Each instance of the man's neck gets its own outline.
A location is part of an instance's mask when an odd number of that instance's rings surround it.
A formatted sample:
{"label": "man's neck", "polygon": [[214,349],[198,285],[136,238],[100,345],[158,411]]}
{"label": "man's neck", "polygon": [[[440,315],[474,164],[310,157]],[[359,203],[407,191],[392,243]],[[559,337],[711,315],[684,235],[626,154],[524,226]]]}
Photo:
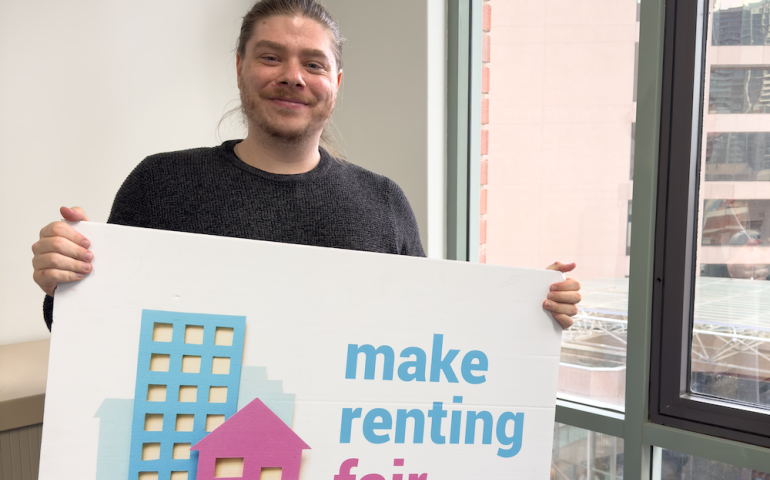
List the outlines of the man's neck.
{"label": "man's neck", "polygon": [[267,136],[255,134],[251,128],[246,138],[235,146],[236,155],[245,163],[266,172],[280,174],[296,174],[305,173],[316,167],[321,159],[318,147],[318,139],[310,139],[306,141],[289,144],[269,138],[260,138]]}

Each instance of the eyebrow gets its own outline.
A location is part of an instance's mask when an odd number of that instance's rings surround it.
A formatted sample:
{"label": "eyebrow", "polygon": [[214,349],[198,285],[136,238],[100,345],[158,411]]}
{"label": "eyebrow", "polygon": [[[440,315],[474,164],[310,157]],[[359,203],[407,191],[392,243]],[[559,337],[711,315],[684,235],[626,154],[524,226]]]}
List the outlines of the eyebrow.
{"label": "eyebrow", "polygon": [[[254,48],[265,47],[280,51],[286,51],[288,48],[284,45],[273,41],[267,40],[260,40],[256,43]],[[309,48],[305,48],[307,49],[302,49],[300,53],[305,56],[315,57],[319,57],[323,58],[328,61],[331,60],[325,52],[321,50]]]}

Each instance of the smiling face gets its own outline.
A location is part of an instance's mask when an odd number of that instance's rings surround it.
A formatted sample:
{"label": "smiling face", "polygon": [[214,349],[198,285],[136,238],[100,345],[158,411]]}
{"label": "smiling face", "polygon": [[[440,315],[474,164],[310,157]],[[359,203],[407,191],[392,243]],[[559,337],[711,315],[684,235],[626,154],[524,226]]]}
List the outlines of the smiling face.
{"label": "smiling face", "polygon": [[303,17],[275,16],[260,20],[255,27],[253,36],[247,43],[243,56],[237,55],[238,84],[241,94],[241,100],[249,123],[249,133],[263,133],[277,140],[292,143],[315,138],[316,143],[334,108],[341,75],[337,70],[329,32],[320,23]]}

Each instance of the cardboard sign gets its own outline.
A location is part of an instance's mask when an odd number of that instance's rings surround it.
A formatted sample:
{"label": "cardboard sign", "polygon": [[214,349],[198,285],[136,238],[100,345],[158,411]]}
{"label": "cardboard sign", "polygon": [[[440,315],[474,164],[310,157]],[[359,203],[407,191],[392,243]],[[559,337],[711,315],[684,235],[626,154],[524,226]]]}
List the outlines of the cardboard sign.
{"label": "cardboard sign", "polygon": [[342,480],[549,479],[561,329],[541,306],[551,284],[564,278],[555,271],[512,268],[141,229],[82,222],[75,227],[92,241],[94,271],[79,283],[60,285],[56,295],[40,466],[40,479],[168,480],[221,478]]}

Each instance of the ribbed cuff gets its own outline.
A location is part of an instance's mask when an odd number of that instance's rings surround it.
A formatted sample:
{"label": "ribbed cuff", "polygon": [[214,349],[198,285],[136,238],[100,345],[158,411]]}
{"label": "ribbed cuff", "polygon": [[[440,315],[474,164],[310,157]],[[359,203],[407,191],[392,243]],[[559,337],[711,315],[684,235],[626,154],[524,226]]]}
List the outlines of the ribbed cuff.
{"label": "ribbed cuff", "polygon": [[43,313],[44,319],[49,331],[51,331],[53,320],[53,315],[54,299],[52,296],[46,295],[44,300],[43,307]]}

